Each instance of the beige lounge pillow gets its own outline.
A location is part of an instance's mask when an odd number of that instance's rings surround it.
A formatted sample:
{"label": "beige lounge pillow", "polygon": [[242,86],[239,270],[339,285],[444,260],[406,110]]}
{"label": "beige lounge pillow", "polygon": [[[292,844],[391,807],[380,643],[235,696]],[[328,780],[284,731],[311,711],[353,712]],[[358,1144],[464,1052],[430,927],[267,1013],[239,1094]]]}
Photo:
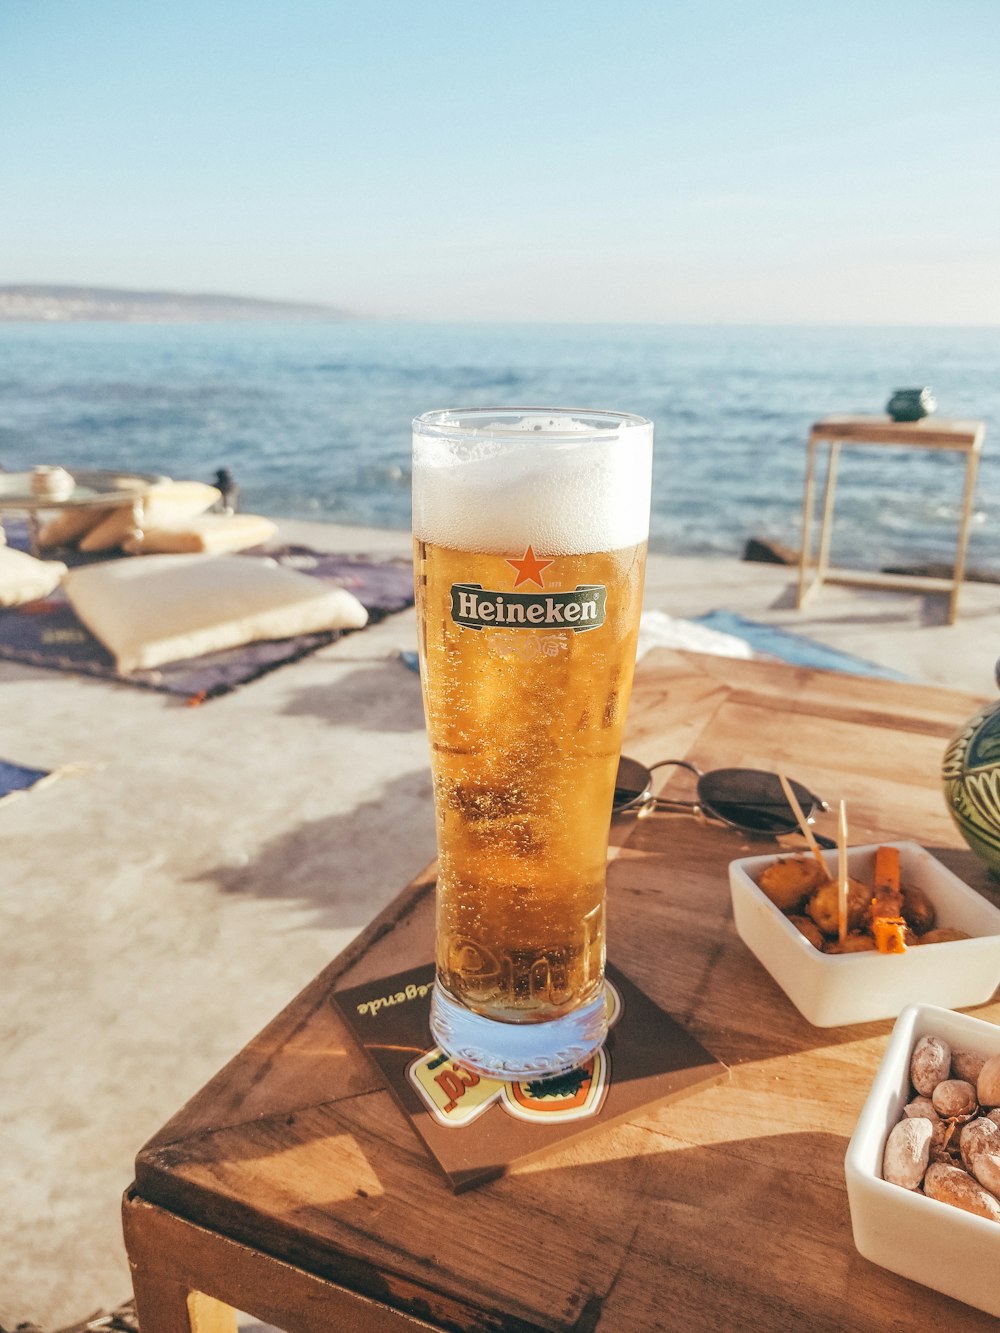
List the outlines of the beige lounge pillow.
{"label": "beige lounge pillow", "polygon": [[61,546],[71,544],[102,522],[112,511],[102,506],[82,506],[78,508],[67,508],[42,525],[38,538],[39,545],[43,547]]}
{"label": "beige lounge pillow", "polygon": [[167,481],[152,485],[140,505],[125,505],[105,512],[105,516],[101,522],[83,535],[79,543],[80,550],[94,552],[117,548],[138,531],[143,531],[147,528],[173,524],[203,513],[219,500],[221,493],[216,487],[194,481]]}
{"label": "beige lounge pillow", "polygon": [[139,528],[141,510],[139,504],[136,503],[105,511],[105,515],[99,523],[81,536],[78,542],[79,550],[87,552],[99,552],[119,547],[127,536]]}
{"label": "beige lounge pillow", "polygon": [[263,639],[281,639],[304,633],[343,628],[361,628],[367,621],[367,611],[347,590],[331,588],[313,577],[277,565],[271,560],[232,555],[158,555],[137,559],[121,559],[71,570],[63,584],[76,615],[114,656],[121,675]]}
{"label": "beige lounge pillow", "polygon": [[10,607],[46,597],[54,591],[66,573],[66,565],[57,561],[42,561],[22,551],[4,545],[0,547],[0,607]]}
{"label": "beige lounge pillow", "polygon": [[277,524],[263,516],[248,514],[209,514],[205,513],[176,524],[151,526],[144,523],[142,530],[125,537],[122,548],[131,554],[166,553],[220,553],[244,550],[267,541],[277,532]]}

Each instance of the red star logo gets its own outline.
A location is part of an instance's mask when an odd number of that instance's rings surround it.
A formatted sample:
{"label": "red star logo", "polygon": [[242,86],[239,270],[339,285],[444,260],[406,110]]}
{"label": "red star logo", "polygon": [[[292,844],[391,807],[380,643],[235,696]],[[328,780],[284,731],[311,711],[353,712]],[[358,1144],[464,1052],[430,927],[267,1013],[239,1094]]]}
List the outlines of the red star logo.
{"label": "red star logo", "polygon": [[542,576],[544,570],[550,566],[554,561],[550,559],[540,559],[536,557],[530,544],[529,544],[523,557],[519,559],[509,559],[505,561],[517,571],[517,577],[513,586],[515,590],[524,582],[534,582],[541,588],[545,587]]}

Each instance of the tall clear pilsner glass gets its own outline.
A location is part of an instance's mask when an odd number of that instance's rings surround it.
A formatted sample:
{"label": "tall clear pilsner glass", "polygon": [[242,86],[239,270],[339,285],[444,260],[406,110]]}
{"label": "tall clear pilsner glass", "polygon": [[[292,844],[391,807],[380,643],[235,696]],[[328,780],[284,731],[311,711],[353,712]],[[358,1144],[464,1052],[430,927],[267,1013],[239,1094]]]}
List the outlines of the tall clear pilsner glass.
{"label": "tall clear pilsner glass", "polygon": [[431,751],[439,864],[436,917],[436,975],[430,1020],[434,1040],[449,1056],[482,1074],[507,1081],[547,1077],[583,1064],[605,1040],[605,879],[612,798],[634,668],[648,534],[653,426],[641,417],[602,411],[536,408],[475,409],[428,412],[413,423],[413,524],[421,677]]}

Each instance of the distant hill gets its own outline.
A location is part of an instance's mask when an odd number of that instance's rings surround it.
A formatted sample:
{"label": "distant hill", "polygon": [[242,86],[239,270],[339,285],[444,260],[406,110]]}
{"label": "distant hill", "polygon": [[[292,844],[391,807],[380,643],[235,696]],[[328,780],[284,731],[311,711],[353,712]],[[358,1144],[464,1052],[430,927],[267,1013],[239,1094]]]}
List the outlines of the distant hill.
{"label": "distant hill", "polygon": [[356,318],[351,312],[331,306],[306,304],[215,294],[191,294],[170,292],[59,285],[0,285],[0,321],[67,322],[112,321],[138,323],[187,323],[229,321],[256,321],[295,322],[340,321]]}

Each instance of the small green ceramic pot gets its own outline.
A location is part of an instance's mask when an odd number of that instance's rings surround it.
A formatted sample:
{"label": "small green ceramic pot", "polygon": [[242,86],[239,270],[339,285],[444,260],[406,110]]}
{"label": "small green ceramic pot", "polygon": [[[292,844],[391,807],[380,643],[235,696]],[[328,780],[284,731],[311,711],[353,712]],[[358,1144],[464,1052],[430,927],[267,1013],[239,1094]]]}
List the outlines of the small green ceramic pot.
{"label": "small green ceramic pot", "polygon": [[970,718],[951,739],[945,752],[942,773],[946,802],[956,825],[970,847],[985,863],[994,877],[1000,878],[1000,701],[986,706]]}
{"label": "small green ceramic pot", "polygon": [[934,412],[937,405],[935,396],[930,388],[897,389],[887,403],[886,410],[893,420],[900,423],[917,421]]}

